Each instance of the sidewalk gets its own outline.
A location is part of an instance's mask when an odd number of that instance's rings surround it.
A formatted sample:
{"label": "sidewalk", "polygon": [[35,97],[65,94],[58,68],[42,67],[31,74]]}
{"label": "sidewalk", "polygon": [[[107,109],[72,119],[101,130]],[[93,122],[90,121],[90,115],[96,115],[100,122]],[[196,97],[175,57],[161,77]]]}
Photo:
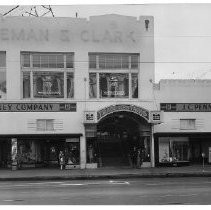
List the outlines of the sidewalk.
{"label": "sidewalk", "polygon": [[203,172],[202,166],[199,165],[195,166],[173,167],[146,168],[137,169],[125,168],[109,168],[87,169],[62,170],[58,169],[26,169],[14,171],[10,169],[0,169],[0,181],[13,181],[17,180],[21,181],[28,180],[66,180],[89,179],[110,179],[133,178],[140,178],[163,177],[198,177],[202,176],[207,177],[211,177],[211,165],[206,165]]}

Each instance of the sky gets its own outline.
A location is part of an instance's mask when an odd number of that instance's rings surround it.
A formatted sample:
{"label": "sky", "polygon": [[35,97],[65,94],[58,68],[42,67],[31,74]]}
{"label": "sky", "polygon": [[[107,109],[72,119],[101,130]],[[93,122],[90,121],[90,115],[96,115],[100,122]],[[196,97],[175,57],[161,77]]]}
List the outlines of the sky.
{"label": "sky", "polygon": [[[154,35],[155,43],[155,79],[157,83],[161,79],[211,79],[211,11],[211,4],[206,3],[202,4],[125,4],[89,5],[79,4],[81,5],[65,5],[61,6],[57,5],[52,5],[53,12],[56,17],[75,17],[76,11],[79,18],[88,18],[95,15],[116,14],[140,17],[138,16],[147,15],[154,16],[154,25],[155,31]],[[0,13],[2,14],[14,6],[0,5]],[[23,11],[23,4],[20,9],[10,13],[10,15],[16,15],[22,11]]]}

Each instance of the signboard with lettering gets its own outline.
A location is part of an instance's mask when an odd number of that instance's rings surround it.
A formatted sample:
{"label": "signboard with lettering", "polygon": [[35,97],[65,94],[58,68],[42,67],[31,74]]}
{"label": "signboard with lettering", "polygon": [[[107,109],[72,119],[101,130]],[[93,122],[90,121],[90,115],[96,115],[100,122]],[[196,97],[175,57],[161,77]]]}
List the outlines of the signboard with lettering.
{"label": "signboard with lettering", "polygon": [[76,112],[76,103],[0,103],[0,112]]}
{"label": "signboard with lettering", "polygon": [[211,112],[211,103],[162,103],[160,104],[160,108],[162,111],[169,112]]}
{"label": "signboard with lettering", "polygon": [[120,104],[118,105],[113,105],[102,109],[97,112],[97,119],[98,121],[107,115],[115,112],[124,111],[132,112],[139,115],[148,121],[149,119],[149,111],[145,109],[134,105]]}
{"label": "signboard with lettering", "polygon": [[95,111],[85,111],[84,114],[84,123],[96,123],[96,115]]}
{"label": "signboard with lettering", "polygon": [[162,123],[163,121],[163,111],[150,111],[150,123],[157,124],[158,123]]}

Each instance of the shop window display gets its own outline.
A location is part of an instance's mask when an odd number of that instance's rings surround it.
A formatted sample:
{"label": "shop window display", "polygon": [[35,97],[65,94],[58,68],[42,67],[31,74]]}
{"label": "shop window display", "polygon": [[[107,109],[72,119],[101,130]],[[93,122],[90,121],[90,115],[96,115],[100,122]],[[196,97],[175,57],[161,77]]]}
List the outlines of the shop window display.
{"label": "shop window display", "polygon": [[159,140],[159,162],[162,163],[169,163],[180,162],[189,161],[190,156],[189,153],[190,153],[189,148],[189,142],[187,138],[182,138],[177,137],[177,138],[160,137]]}
{"label": "shop window display", "polygon": [[120,74],[102,73],[99,74],[100,86],[100,98],[113,98],[111,97],[118,98],[128,98],[129,94],[129,81],[128,74]]}
{"label": "shop window display", "polygon": [[79,141],[77,142],[66,142],[65,151],[65,163],[68,165],[80,165],[80,146]]}
{"label": "shop window display", "polygon": [[23,86],[23,98],[74,98],[74,74],[73,70],[74,66],[74,57],[73,53],[43,53],[23,52],[21,54]]}
{"label": "shop window display", "polygon": [[18,161],[20,165],[25,164],[34,164],[40,160],[40,155],[36,148],[36,143],[34,141],[30,140],[18,140]]}
{"label": "shop window display", "polygon": [[113,53],[115,54],[109,53],[89,53],[89,97],[92,98],[138,98],[138,80],[139,58],[139,54],[129,54]]}
{"label": "shop window display", "polygon": [[55,72],[34,72],[33,75],[33,79],[34,97],[37,98],[64,98],[64,77],[63,73]]}

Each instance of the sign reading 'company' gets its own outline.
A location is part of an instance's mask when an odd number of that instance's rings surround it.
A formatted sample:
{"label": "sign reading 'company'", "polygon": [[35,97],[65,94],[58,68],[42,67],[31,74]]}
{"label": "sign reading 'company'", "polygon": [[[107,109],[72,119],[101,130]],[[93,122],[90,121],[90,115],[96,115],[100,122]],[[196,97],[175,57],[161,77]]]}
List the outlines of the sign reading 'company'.
{"label": "sign reading 'company'", "polygon": [[162,111],[169,112],[211,112],[211,103],[162,103],[160,104],[160,108]]}
{"label": "sign reading 'company'", "polygon": [[76,103],[0,103],[0,112],[76,112]]}

